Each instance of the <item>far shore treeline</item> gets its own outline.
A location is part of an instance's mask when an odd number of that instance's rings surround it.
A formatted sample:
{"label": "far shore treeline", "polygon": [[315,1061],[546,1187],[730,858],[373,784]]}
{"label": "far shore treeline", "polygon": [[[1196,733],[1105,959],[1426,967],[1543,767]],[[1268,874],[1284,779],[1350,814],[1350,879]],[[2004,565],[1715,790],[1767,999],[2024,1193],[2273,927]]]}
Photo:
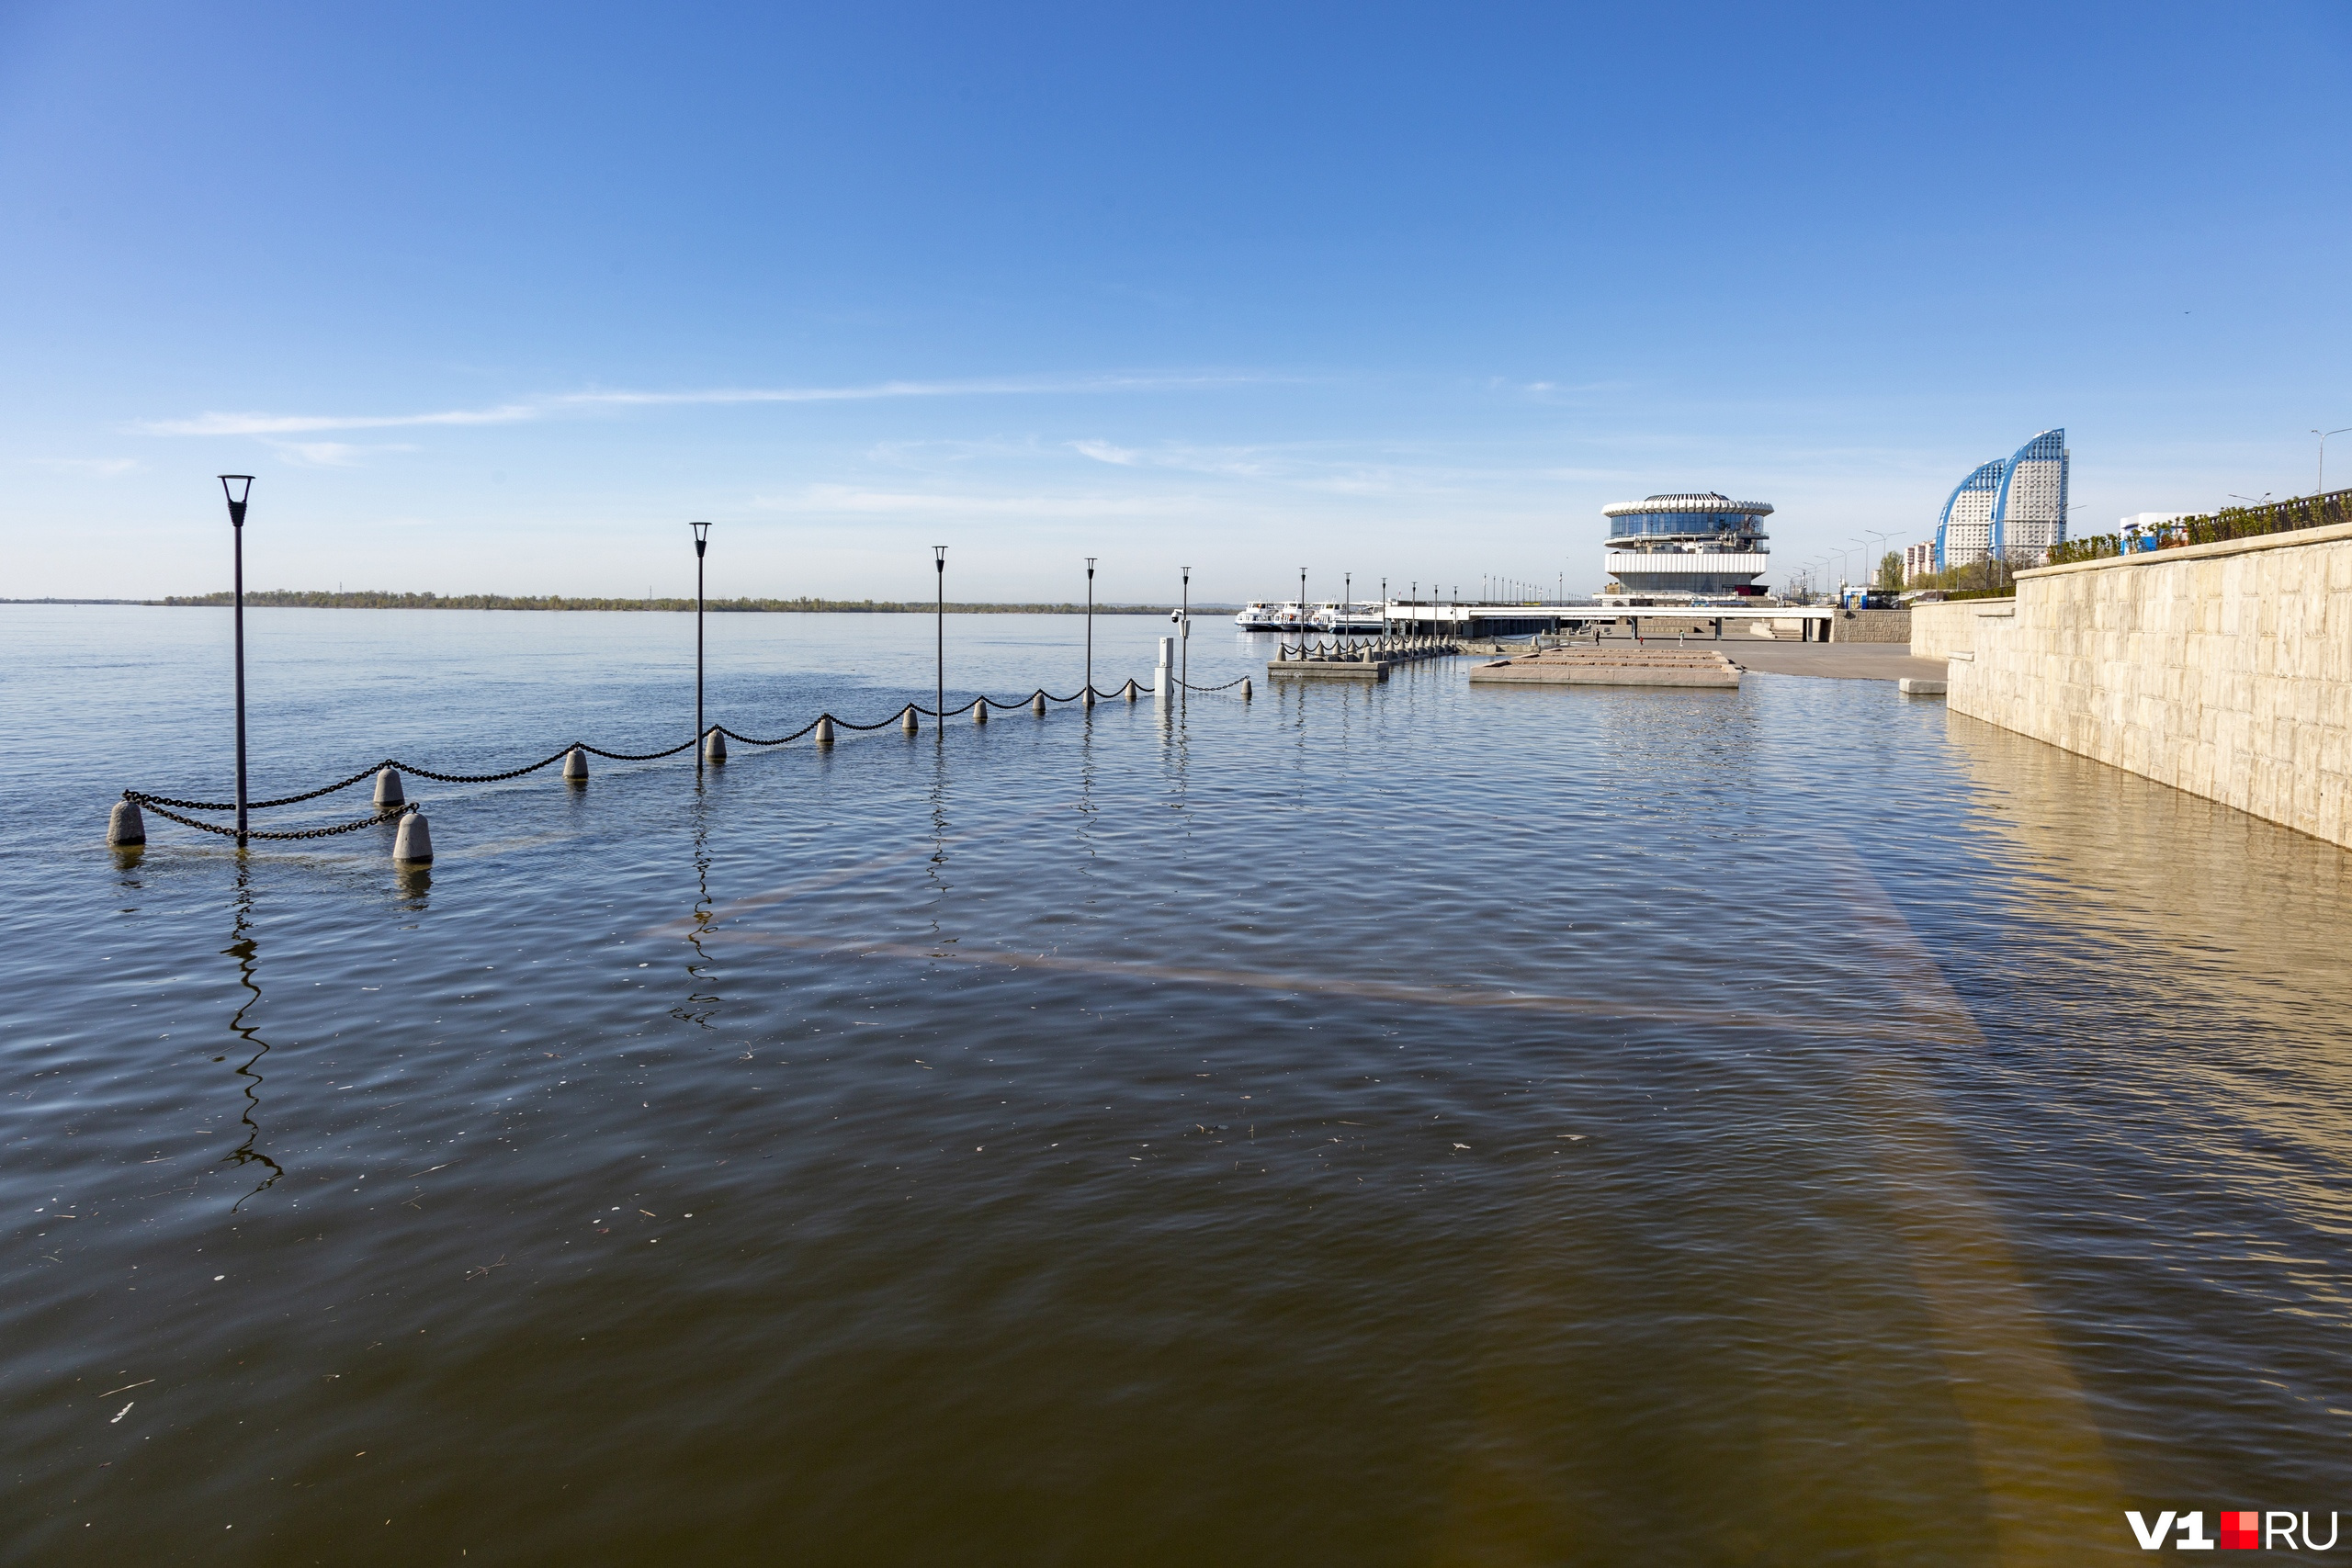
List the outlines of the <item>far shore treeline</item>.
{"label": "far shore treeline", "polygon": [[[694,598],[617,598],[536,595],[402,593],[380,591],[341,592],[275,590],[248,592],[243,598],[247,606],[447,610],[582,611],[693,611],[696,606]],[[740,597],[705,600],[704,608],[710,612],[932,614],[940,607],[933,602],[850,601],[808,597],[788,599]],[[1084,614],[1082,603],[947,603],[944,610],[958,614]],[[223,591],[198,596],[171,596],[149,603],[170,606],[225,607],[232,603],[232,592]],[[1103,615],[1166,615],[1173,606],[1097,604],[1094,612]]]}

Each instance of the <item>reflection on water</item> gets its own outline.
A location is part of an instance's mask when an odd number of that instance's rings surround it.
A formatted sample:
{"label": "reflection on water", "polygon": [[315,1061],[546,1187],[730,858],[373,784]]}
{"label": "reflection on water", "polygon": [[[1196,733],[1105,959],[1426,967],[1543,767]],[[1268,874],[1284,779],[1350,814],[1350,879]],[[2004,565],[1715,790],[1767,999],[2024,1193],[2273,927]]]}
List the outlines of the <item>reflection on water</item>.
{"label": "reflection on water", "polygon": [[[740,752],[727,766],[609,765],[587,790],[551,779],[435,790],[435,876],[388,872],[383,844],[222,857],[164,837],[127,866],[91,841],[111,792],[80,739],[91,721],[217,772],[214,719],[173,619],[106,619],[106,646],[148,649],[114,690],[70,658],[13,659],[0,716],[40,757],[0,880],[20,982],[4,995],[13,1269],[0,1312],[0,1409],[27,1560],[548,1561],[859,1562],[2084,1562],[2135,1552],[2119,1511],[2324,1496],[2351,1397],[2346,1310],[2342,852],[1857,682],[1755,676],[1738,693],[1473,691],[1436,662],[1374,687],[1270,686],[1256,703],[1137,704]],[[661,664],[658,617],[350,617],[259,621],[255,730],[262,777],[305,783],[323,752],[494,758],[556,712],[598,736],[671,724],[692,664]],[[930,642],[895,653],[887,617],[781,617],[714,626],[712,701],[721,719],[929,703]],[[1075,624],[978,626],[1012,692],[1076,683]],[[251,1190],[216,1192],[219,1019],[232,1016]],[[1149,670],[1154,622],[1101,629],[1097,674]],[[1256,661],[1195,647],[1204,685]],[[382,702],[378,670],[437,702]]]}
{"label": "reflection on water", "polygon": [[282,1166],[258,1147],[261,1128],[255,1120],[263,1080],[258,1066],[271,1048],[246,1016],[262,1001],[256,942],[252,933],[254,897],[249,868],[241,863],[236,871],[232,906],[235,911],[232,942],[222,953],[237,961],[239,984],[245,994],[230,1021],[230,1028],[247,1050],[234,1071],[243,1080],[241,1122],[246,1131],[243,1142],[220,1161],[231,1167],[258,1166],[266,1174],[253,1190],[236,1201],[239,1206],[270,1189],[286,1174]]}

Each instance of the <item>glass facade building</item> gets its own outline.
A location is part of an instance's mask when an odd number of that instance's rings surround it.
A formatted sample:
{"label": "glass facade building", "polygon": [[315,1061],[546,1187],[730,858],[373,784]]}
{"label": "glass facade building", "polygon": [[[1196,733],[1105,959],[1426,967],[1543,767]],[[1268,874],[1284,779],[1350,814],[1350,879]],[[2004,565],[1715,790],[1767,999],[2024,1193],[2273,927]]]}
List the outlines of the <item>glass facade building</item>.
{"label": "glass facade building", "polygon": [[1755,592],[1754,581],[1770,569],[1762,520],[1774,511],[1769,503],[1734,501],[1717,492],[1661,494],[1603,508],[1610,530],[1605,562],[1610,580],[1607,592],[1714,594]]}
{"label": "glass facade building", "polygon": [[1939,519],[1935,541],[1937,569],[1942,570],[1995,558],[2036,559],[2065,537],[2070,457],[2063,427],[2040,433],[2007,458],[1983,463],[1954,489]]}

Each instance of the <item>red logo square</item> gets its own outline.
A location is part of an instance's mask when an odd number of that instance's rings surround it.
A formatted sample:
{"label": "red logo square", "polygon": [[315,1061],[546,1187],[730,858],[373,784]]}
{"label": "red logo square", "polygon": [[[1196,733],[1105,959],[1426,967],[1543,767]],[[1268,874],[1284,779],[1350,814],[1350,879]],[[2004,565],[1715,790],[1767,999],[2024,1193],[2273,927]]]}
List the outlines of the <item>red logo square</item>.
{"label": "red logo square", "polygon": [[2222,1511],[2219,1516],[2219,1546],[2225,1549],[2260,1549],[2260,1517],[2258,1511]]}

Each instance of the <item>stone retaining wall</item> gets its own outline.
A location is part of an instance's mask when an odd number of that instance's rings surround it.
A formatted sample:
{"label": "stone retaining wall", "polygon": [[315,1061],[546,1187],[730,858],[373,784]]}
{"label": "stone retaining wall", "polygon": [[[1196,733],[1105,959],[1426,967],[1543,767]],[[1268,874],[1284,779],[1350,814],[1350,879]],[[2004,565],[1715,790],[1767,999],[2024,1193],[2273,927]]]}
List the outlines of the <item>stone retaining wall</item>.
{"label": "stone retaining wall", "polygon": [[1981,610],[2010,608],[2015,602],[2010,600],[1975,600],[1916,604],[1911,606],[1910,652],[1915,658],[1949,659],[1955,653],[1973,649],[1977,615]]}
{"label": "stone retaining wall", "polygon": [[2352,795],[2346,784],[2352,756],[2352,525],[2045,568],[2021,573],[2012,615],[1983,615],[1998,602],[1962,602],[1951,610],[1972,610],[1973,648],[1951,659],[1950,708],[2352,848]]}
{"label": "stone retaining wall", "polygon": [[1838,642],[1883,643],[1908,643],[1911,638],[1911,609],[1892,610],[1850,610],[1839,612],[1830,620],[1830,640]]}

